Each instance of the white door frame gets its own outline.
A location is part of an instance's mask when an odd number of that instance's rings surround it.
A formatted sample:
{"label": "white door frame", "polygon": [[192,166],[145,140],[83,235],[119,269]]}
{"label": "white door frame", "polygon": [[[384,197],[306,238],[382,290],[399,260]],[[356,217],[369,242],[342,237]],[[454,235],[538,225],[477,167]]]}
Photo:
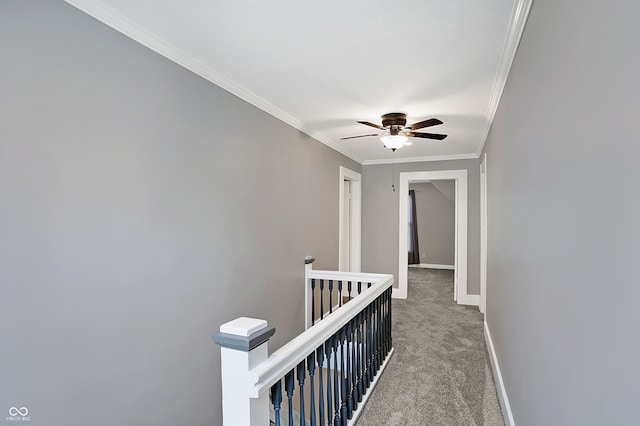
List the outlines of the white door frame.
{"label": "white door frame", "polygon": [[487,209],[487,157],[485,152],[480,162],[480,205],[481,231],[480,266],[480,302],[479,309],[486,316],[486,304],[487,282]]}
{"label": "white door frame", "polygon": [[[339,271],[361,272],[361,203],[362,183],[361,174],[341,166],[340,165],[339,180],[339,228],[338,232],[339,258]],[[343,223],[344,205],[344,180],[350,181],[351,191],[350,222],[350,251],[349,255],[350,265],[343,265],[342,254]]]}
{"label": "white door frame", "polygon": [[[459,304],[470,305],[479,305],[479,295],[468,295],[467,290],[467,271],[468,185],[468,174],[467,169],[453,170],[409,172],[400,173],[399,182],[399,193],[401,197],[409,192],[409,183],[439,180],[455,180],[455,245],[454,298]],[[393,289],[392,297],[406,299],[408,294],[407,274],[408,266],[407,233],[408,203],[400,198],[399,207],[399,257],[398,288]]]}

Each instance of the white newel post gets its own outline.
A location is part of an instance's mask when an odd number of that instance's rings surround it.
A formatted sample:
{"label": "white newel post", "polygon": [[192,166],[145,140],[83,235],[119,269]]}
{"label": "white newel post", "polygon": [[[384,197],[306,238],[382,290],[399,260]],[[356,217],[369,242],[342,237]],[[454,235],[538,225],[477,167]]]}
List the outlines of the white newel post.
{"label": "white newel post", "polygon": [[309,329],[311,325],[311,316],[310,318],[311,299],[309,294],[311,289],[310,288],[310,282],[309,277],[310,273],[313,269],[313,262],[316,260],[311,256],[306,256],[305,259],[305,306],[305,330]]}
{"label": "white newel post", "polygon": [[256,398],[250,398],[248,381],[249,371],[268,359],[268,340],[275,332],[275,327],[269,327],[265,320],[241,317],[220,326],[220,333],[213,336],[213,341],[221,346],[221,368],[222,388],[223,426],[269,426],[269,393],[267,388]]}

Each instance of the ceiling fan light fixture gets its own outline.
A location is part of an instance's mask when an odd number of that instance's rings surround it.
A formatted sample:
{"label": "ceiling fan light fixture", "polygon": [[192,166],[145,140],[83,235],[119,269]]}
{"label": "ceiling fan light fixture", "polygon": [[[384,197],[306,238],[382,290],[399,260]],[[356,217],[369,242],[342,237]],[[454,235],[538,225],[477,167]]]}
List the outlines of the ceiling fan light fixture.
{"label": "ceiling fan light fixture", "polygon": [[382,115],[382,125],[377,124],[366,121],[357,121],[357,123],[378,129],[382,133],[367,134],[340,138],[340,140],[349,140],[353,139],[377,136],[379,136],[385,147],[394,151],[403,146],[413,144],[409,141],[409,137],[416,138],[441,140],[445,139],[448,135],[434,133],[416,132],[416,130],[439,125],[444,123],[436,118],[432,118],[418,122],[408,126],[406,124],[406,114],[402,113],[389,113]]}
{"label": "ceiling fan light fixture", "polygon": [[381,137],[381,141],[383,142],[385,147],[393,150],[397,149],[401,147],[408,141],[408,137],[403,135],[386,135]]}

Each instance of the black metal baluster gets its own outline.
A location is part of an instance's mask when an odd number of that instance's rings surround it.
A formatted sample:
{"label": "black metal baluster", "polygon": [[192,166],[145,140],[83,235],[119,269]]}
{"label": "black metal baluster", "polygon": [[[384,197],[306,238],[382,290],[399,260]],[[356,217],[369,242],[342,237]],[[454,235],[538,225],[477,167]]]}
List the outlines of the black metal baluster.
{"label": "black metal baluster", "polygon": [[372,348],[372,334],[371,311],[371,303],[366,308],[366,356],[365,379],[365,394],[368,389],[370,384],[372,380],[371,370]]}
{"label": "black metal baluster", "polygon": [[319,408],[319,414],[320,426],[325,426],[324,398],[323,375],[324,353],[324,349],[322,344],[316,351],[317,355],[318,374],[319,380],[319,400],[318,404]]}
{"label": "black metal baluster", "polygon": [[374,344],[373,349],[373,373],[372,380],[376,374],[378,370],[378,342],[379,332],[378,328],[379,322],[378,323],[379,318],[377,306],[378,299],[373,301],[373,340]]}
{"label": "black metal baluster", "polygon": [[374,324],[375,328],[374,341],[375,346],[374,357],[374,371],[373,376],[375,377],[379,369],[379,352],[380,344],[379,339],[380,341],[379,320],[380,318],[378,306],[379,302],[379,297],[374,302],[374,313],[375,317]]}
{"label": "black metal baluster", "polygon": [[294,426],[293,419],[293,406],[292,399],[294,391],[294,371],[292,370],[285,375],[285,389],[287,394],[288,400],[288,412],[289,416],[288,425],[290,426]]}
{"label": "black metal baluster", "polygon": [[393,346],[393,337],[392,328],[393,330],[392,321],[393,316],[392,311],[392,290],[391,288],[387,291],[389,291],[389,301],[388,305],[389,311],[389,340],[390,348],[394,347]]}
{"label": "black metal baluster", "polygon": [[274,407],[275,417],[275,426],[281,426],[280,413],[282,398],[281,380],[278,380],[271,388],[272,403]]}
{"label": "black metal baluster", "polygon": [[332,300],[333,284],[333,280],[329,280],[329,313],[332,313]]}
{"label": "black metal baluster", "polygon": [[375,299],[371,304],[371,330],[372,334],[371,357],[370,382],[374,381],[376,370],[376,361],[375,363],[376,355],[376,320],[375,303]]}
{"label": "black metal baluster", "polygon": [[378,304],[379,313],[380,335],[379,339],[380,353],[380,363],[381,365],[384,358],[384,339],[385,331],[384,333],[385,325],[384,302],[384,293],[377,298],[379,299]]}
{"label": "black metal baluster", "polygon": [[356,392],[354,400],[354,409],[357,408],[358,404],[361,400],[362,396],[362,371],[361,367],[362,365],[361,361],[362,349],[362,331],[361,333],[362,325],[362,311],[356,317]]}
{"label": "black metal baluster", "polygon": [[382,359],[386,359],[387,351],[387,331],[386,333],[387,325],[387,321],[386,302],[387,290],[382,294],[381,306],[382,328]]}
{"label": "black metal baluster", "polygon": [[381,317],[381,363],[385,359],[386,351],[385,353],[386,345],[386,315],[385,310],[386,306],[385,302],[386,292],[382,294],[380,303]]}
{"label": "black metal baluster", "polygon": [[388,348],[389,346],[389,342],[387,339],[387,326],[388,328],[387,319],[388,315],[387,310],[387,294],[386,289],[384,293],[384,297],[382,300],[382,325],[384,326],[383,330],[382,339],[383,344],[382,347],[383,351],[382,358],[386,359],[389,352]]}
{"label": "black metal baluster", "polygon": [[386,326],[384,330],[385,334],[386,350],[387,356],[391,350],[391,341],[388,339],[391,334],[391,310],[389,306],[389,302],[391,295],[387,289],[386,296],[384,306],[384,311],[386,315],[386,319],[385,322]]}
{"label": "black metal baluster", "polygon": [[358,294],[361,294],[362,288],[362,282],[358,282],[357,285],[357,290]]}
{"label": "black metal baluster", "polygon": [[342,373],[338,368],[338,357],[342,358],[342,353],[338,354],[339,338],[337,333],[333,337],[334,358],[333,357],[334,367],[333,381],[334,389],[334,406],[335,410],[334,419],[334,425],[341,426],[340,407],[340,395],[338,375]]}
{"label": "black metal baluster", "polygon": [[311,279],[311,293],[312,297],[311,316],[311,322],[313,326],[315,322],[315,288],[316,286],[315,279]]}
{"label": "black metal baluster", "polygon": [[325,342],[325,353],[327,361],[327,384],[326,388],[327,400],[327,425],[332,426],[333,413],[332,408],[332,393],[331,389],[332,385],[331,380],[331,365],[332,343],[332,337]]}
{"label": "black metal baluster", "polygon": [[315,392],[315,378],[314,380],[316,364],[315,357],[315,350],[307,358],[307,366],[309,374],[310,403],[310,408],[309,406],[310,414],[310,426],[316,426],[316,415]]}
{"label": "black metal baluster", "polygon": [[366,394],[366,390],[368,385],[367,380],[368,375],[367,370],[368,348],[367,347],[367,324],[368,326],[367,317],[367,307],[362,312],[363,317],[362,328],[362,356],[361,363],[362,361],[361,372],[361,387],[362,391],[361,395],[362,397]]}
{"label": "black metal baluster", "polygon": [[386,327],[385,331],[386,335],[386,351],[387,355],[390,352],[391,348],[390,334],[391,324],[390,320],[391,320],[390,304],[391,294],[389,290],[387,290],[386,297],[385,305],[386,319]]}
{"label": "black metal baluster", "polygon": [[376,320],[375,299],[371,304],[371,335],[372,339],[371,340],[371,367],[369,373],[371,383],[374,380],[376,371],[376,348],[377,346],[376,341],[377,337],[376,332]]}
{"label": "black metal baluster", "polygon": [[382,300],[380,296],[376,300],[376,304],[377,316],[376,314],[377,322],[377,337],[376,342],[377,340],[376,363],[376,373],[378,372],[382,363],[382,336],[383,338],[382,329],[382,311],[381,304]]}
{"label": "black metal baluster", "polygon": [[379,302],[379,298],[376,298],[373,303],[374,305],[374,340],[375,347],[374,356],[374,364],[373,377],[375,377],[379,369],[380,338],[380,332],[379,328],[380,322],[380,313],[378,307]]}
{"label": "black metal baluster", "polygon": [[381,317],[381,359],[384,360],[386,354],[385,349],[386,351],[386,290],[382,295],[380,303]]}
{"label": "black metal baluster", "polygon": [[343,298],[342,295],[343,282],[341,280],[339,281],[338,282],[338,287],[339,303],[339,307],[341,307],[343,303],[342,298]]}
{"label": "black metal baluster", "polygon": [[343,423],[346,423],[348,413],[347,402],[347,392],[346,373],[349,371],[345,369],[345,351],[348,355],[348,346],[346,352],[344,345],[346,334],[346,326],[342,326],[344,327],[339,331],[340,337],[340,352],[341,356],[340,362],[341,370],[340,368],[341,390],[340,394],[341,396],[341,404],[340,408],[341,412],[341,418]]}
{"label": "black metal baluster", "polygon": [[323,319],[324,311],[324,302],[323,304],[324,296],[324,280],[322,279],[320,279],[320,285],[319,283],[320,289],[320,317],[321,321]]}
{"label": "black metal baluster", "polygon": [[300,426],[305,426],[305,422],[306,416],[305,416],[304,393],[304,382],[306,377],[305,370],[305,364],[304,360],[298,364],[297,369],[297,374],[299,387],[300,403],[299,402],[300,408],[299,414],[300,416]]}
{"label": "black metal baluster", "polygon": [[381,362],[381,366],[386,357],[386,353],[387,355],[386,348],[386,290],[382,296],[380,304],[381,306]]}
{"label": "black metal baluster", "polygon": [[348,300],[350,301],[352,298],[351,291],[352,293],[352,282],[350,281],[349,280],[347,284],[348,294]]}
{"label": "black metal baluster", "polygon": [[348,352],[347,361],[347,396],[348,400],[347,404],[348,412],[348,419],[352,419],[353,405],[354,400],[353,396],[355,385],[354,375],[355,365],[354,338],[355,319],[353,319],[348,323],[347,332],[347,354]]}
{"label": "black metal baluster", "polygon": [[370,282],[367,283],[367,288],[370,288],[372,285],[372,283]]}

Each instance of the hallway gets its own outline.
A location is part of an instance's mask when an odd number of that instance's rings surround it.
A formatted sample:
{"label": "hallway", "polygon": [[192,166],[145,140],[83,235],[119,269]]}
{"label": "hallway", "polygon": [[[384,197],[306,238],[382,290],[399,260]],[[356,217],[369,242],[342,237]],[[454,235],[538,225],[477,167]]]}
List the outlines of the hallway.
{"label": "hallway", "polygon": [[504,425],[483,334],[483,317],[476,307],[457,305],[453,300],[453,271],[409,268],[409,298],[405,300],[393,299],[393,337],[395,352],[358,421],[356,426],[445,425]]}

